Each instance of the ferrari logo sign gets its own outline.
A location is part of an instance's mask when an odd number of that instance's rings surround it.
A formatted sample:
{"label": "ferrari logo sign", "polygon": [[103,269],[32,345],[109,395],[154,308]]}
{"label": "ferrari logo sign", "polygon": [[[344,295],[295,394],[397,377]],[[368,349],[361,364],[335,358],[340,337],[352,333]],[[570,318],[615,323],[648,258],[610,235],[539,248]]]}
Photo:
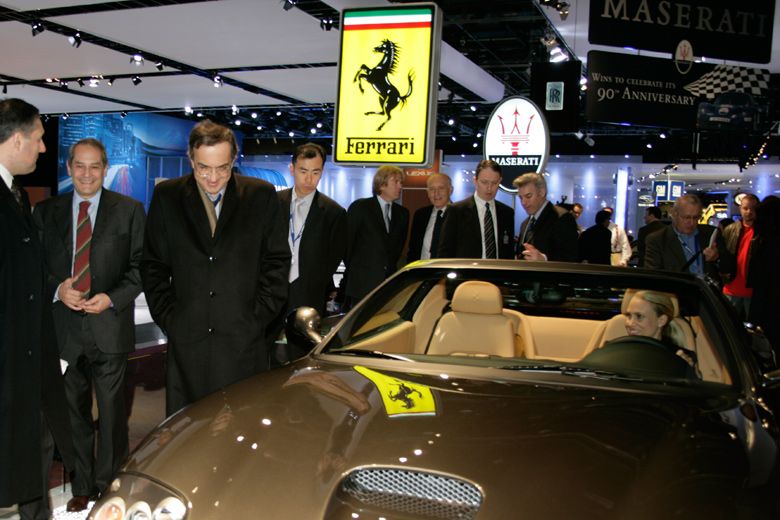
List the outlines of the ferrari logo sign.
{"label": "ferrari logo sign", "polygon": [[416,415],[436,415],[436,404],[431,389],[427,386],[406,381],[360,366],[354,366],[355,370],[373,382],[382,396],[384,406],[389,417]]}
{"label": "ferrari logo sign", "polygon": [[339,72],[339,86],[334,137],[334,158],[337,163],[425,165],[431,160],[434,145],[436,101],[441,24],[441,13],[432,4],[417,4],[394,7],[344,10],[342,18],[341,48]]}

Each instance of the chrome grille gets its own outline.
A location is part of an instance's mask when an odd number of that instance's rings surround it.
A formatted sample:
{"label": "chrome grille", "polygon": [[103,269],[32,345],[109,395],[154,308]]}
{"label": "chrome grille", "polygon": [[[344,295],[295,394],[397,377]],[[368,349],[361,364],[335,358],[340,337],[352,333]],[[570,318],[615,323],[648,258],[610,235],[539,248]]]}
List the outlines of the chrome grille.
{"label": "chrome grille", "polygon": [[476,516],[482,501],[482,495],[476,486],[460,479],[422,472],[385,468],[358,469],[349,474],[342,484],[343,491],[355,499],[367,505],[406,514],[420,518],[438,518],[470,520]]}

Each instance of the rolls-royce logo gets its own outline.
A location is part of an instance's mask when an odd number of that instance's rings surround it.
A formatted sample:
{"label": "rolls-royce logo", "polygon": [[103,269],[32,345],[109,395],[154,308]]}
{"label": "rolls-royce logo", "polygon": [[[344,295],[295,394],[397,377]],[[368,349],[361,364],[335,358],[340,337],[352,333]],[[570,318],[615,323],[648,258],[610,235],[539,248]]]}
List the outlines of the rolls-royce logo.
{"label": "rolls-royce logo", "polygon": [[398,45],[388,39],[385,39],[372,51],[376,53],[381,53],[382,57],[377,65],[371,68],[364,64],[361,65],[354,78],[353,82],[357,82],[361,94],[365,93],[363,85],[363,79],[368,82],[378,95],[381,111],[367,111],[364,115],[382,115],[386,117],[376,130],[380,131],[391,118],[391,113],[399,104],[403,106],[412,94],[414,75],[412,69],[408,73],[408,89],[405,95],[401,95],[397,87],[390,82],[389,75],[395,72],[397,65],[400,49]]}

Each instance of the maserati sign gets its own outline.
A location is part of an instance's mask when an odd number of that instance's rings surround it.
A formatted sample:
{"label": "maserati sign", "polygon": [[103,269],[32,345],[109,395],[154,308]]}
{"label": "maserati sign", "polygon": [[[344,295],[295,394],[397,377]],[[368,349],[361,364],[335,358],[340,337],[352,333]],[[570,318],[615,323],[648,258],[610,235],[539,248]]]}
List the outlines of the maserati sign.
{"label": "maserati sign", "polygon": [[490,117],[484,137],[484,150],[485,158],[495,160],[502,168],[503,175],[501,188],[512,193],[517,192],[511,183],[517,176],[529,172],[543,173],[549,156],[550,141],[548,127],[544,116],[536,104],[524,97],[516,96],[506,99],[497,105]]}

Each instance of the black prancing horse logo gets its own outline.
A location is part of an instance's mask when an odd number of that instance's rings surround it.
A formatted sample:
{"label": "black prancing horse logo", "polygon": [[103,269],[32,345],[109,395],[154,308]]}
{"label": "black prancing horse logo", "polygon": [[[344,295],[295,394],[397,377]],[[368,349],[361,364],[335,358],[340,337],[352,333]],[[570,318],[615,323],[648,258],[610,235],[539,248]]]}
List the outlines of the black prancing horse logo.
{"label": "black prancing horse logo", "polygon": [[386,115],[385,121],[380,124],[376,131],[380,131],[391,118],[391,111],[400,103],[404,105],[412,93],[413,71],[409,70],[408,77],[409,87],[407,93],[402,96],[399,91],[389,80],[389,75],[396,71],[399,49],[398,45],[385,38],[373,51],[377,53],[382,53],[383,57],[375,67],[370,68],[363,63],[355,76],[353,82],[357,82],[361,93],[365,92],[361,81],[366,80],[378,94],[381,111],[367,111],[364,115]]}

